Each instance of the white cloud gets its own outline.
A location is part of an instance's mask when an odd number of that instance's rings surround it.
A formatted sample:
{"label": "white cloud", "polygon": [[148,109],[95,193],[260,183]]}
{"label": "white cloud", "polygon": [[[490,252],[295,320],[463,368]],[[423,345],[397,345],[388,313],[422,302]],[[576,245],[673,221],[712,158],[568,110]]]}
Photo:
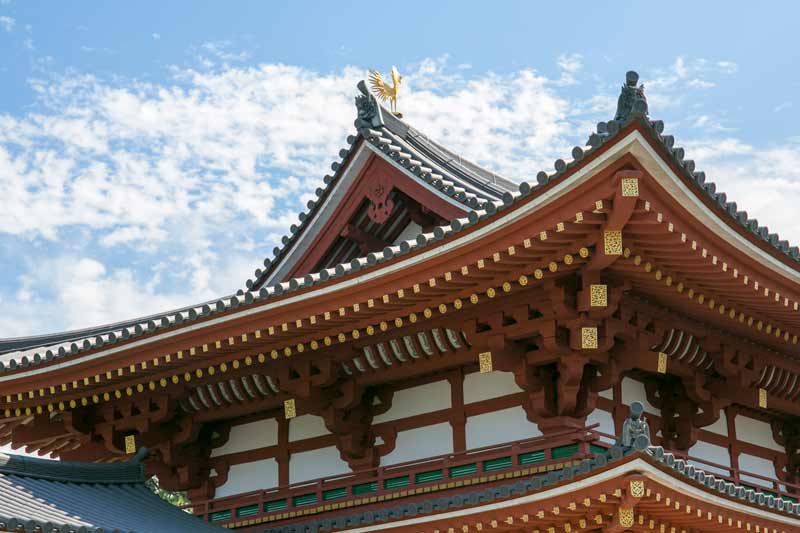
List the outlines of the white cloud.
{"label": "white cloud", "polygon": [[559,84],[566,85],[572,85],[576,83],[575,75],[583,69],[583,57],[581,54],[573,53],[571,54],[562,54],[557,59],[557,65],[561,71],[561,77],[558,81]]}
{"label": "white cloud", "polygon": [[15,19],[11,17],[7,16],[0,16],[0,27],[7,32],[13,31],[15,24]]}
{"label": "white cloud", "polygon": [[682,106],[688,89],[706,91],[717,86],[718,78],[735,74],[737,70],[737,64],[731,61],[720,61],[714,62],[701,58],[690,59],[679,56],[670,67],[653,69],[651,78],[646,83],[648,100],[652,107],[667,109]]}
{"label": "white cloud", "polygon": [[158,33],[152,33],[151,35],[154,40],[159,40],[161,39],[161,35]]}

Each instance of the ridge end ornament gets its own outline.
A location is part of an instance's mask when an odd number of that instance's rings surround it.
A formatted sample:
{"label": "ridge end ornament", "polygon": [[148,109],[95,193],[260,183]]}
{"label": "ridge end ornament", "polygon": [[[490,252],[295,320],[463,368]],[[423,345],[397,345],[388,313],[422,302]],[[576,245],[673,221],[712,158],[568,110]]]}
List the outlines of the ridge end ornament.
{"label": "ridge end ornament", "polygon": [[634,116],[646,117],[648,114],[648,107],[647,100],[644,94],[644,85],[638,85],[639,77],[638,73],[634,71],[628,71],[626,74],[626,82],[621,88],[621,92],[618,99],[617,108],[614,119],[616,121],[625,122],[630,118]]}
{"label": "ridge end ornament", "polygon": [[403,79],[396,67],[392,65],[391,74],[392,85],[385,81],[380,72],[370,69],[369,72],[369,80],[373,94],[382,101],[389,101],[392,114],[398,118],[402,118],[402,113],[397,112],[397,98]]}
{"label": "ridge end ornament", "polygon": [[633,401],[629,408],[629,416],[624,421],[621,433],[618,438],[616,444],[628,449],[632,448],[645,449],[650,445],[650,433],[649,426],[644,416],[644,405],[638,401]]}

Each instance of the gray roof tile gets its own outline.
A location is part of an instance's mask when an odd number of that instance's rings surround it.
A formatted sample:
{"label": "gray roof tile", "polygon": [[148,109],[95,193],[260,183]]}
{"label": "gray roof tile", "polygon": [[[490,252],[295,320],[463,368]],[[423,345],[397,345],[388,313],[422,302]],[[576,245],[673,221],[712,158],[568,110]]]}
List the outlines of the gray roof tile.
{"label": "gray roof tile", "polygon": [[223,530],[191,515],[162,500],[145,486],[142,464],[132,461],[123,463],[101,464],[67,462],[0,454],[0,530],[50,533],[63,531],[110,532],[134,531],[141,533],[174,533],[190,531],[207,532]]}

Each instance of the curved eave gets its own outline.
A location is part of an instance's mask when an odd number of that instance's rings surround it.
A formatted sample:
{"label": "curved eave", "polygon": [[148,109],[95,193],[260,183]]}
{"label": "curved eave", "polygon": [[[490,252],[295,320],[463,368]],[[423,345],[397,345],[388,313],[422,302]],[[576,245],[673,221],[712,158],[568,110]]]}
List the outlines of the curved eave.
{"label": "curved eave", "polygon": [[[665,157],[656,123],[634,120],[612,134],[594,135],[591,147],[573,149],[574,161],[557,161],[555,175],[540,173],[538,185],[520,184],[520,193],[505,195],[503,201],[489,202],[481,209],[473,209],[462,219],[401,244],[319,273],[311,274],[272,286],[222,299],[210,306],[204,306],[201,314],[189,320],[164,317],[159,321],[152,321],[137,339],[131,336],[86,343],[60,360],[48,361],[41,357],[42,368],[13,368],[14,372],[0,375],[0,382],[20,378],[112,355],[128,349],[138,349],[207,327],[211,327],[257,314],[282,309],[295,303],[374,283],[406,270],[416,268],[421,263],[441,256],[443,252],[453,253],[474,242],[557,200],[585,182],[602,169],[626,154],[632,154],[661,185],[703,225],[726,242],[732,254],[741,254],[754,264],[761,266],[772,281],[788,289],[788,293],[796,293],[800,276],[790,254],[794,249],[787,246],[785,253],[756,238],[753,232],[747,233],[747,217],[732,218],[730,207],[724,208],[716,195],[716,203],[703,196],[698,180],[689,177],[687,167]],[[115,344],[122,340],[127,342],[104,350],[106,344]]]}
{"label": "curved eave", "polygon": [[416,531],[426,531],[425,524],[443,521],[457,522],[471,516],[494,516],[516,507],[525,507],[554,499],[562,499],[565,494],[581,495],[594,485],[631,476],[642,476],[646,479],[645,486],[650,486],[652,490],[657,490],[659,486],[670,489],[707,506],[751,517],[754,524],[766,521],[778,527],[785,527],[787,531],[797,531],[800,525],[795,508],[788,512],[780,512],[763,504],[751,503],[743,498],[729,497],[726,493],[720,494],[731,484],[725,483],[725,489],[711,490],[694,481],[687,481],[645,453],[640,453],[619,464],[613,464],[596,472],[571,481],[562,479],[551,488],[524,496],[464,509],[378,524],[341,530],[348,533],[364,533],[383,530],[404,531],[412,528]]}
{"label": "curved eave", "polygon": [[[334,529],[349,533],[365,533],[369,531],[418,532],[440,531],[452,527],[456,529],[481,529],[488,521],[499,531],[514,531],[527,522],[525,529],[543,529],[565,521],[574,527],[579,518],[592,516],[604,510],[603,524],[608,527],[606,519],[617,514],[620,508],[635,508],[634,513],[672,524],[681,530],[704,524],[713,517],[712,527],[738,521],[749,530],[760,528],[788,532],[800,529],[800,504],[760,492],[719,478],[691,465],[658,447],[625,450],[615,446],[608,452],[581,461],[577,464],[529,478],[523,476],[513,484],[499,484],[486,489],[468,488],[457,489],[440,498],[430,497],[426,501],[390,502],[360,511],[355,510],[336,513],[332,517],[320,520],[294,518],[283,525],[267,529],[264,533],[289,533],[298,529]],[[642,493],[634,496],[631,486],[632,482],[641,483]],[[595,505],[568,507],[587,498]],[[689,511],[701,508],[701,515]]]}

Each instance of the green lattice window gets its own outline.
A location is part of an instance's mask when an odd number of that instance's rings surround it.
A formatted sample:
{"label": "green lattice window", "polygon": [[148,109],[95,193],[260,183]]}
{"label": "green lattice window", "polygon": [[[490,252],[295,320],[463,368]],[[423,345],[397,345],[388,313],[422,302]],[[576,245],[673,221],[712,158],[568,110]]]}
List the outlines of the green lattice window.
{"label": "green lattice window", "polygon": [[271,512],[286,509],[287,507],[287,499],[279,499],[281,500],[276,500],[264,503],[264,510],[267,512]]}
{"label": "green lattice window", "polygon": [[488,472],[510,468],[512,465],[512,457],[503,457],[489,460],[483,462],[483,466],[484,472]]}
{"label": "green lattice window", "polygon": [[410,485],[410,477],[407,475],[384,480],[384,489],[394,489],[404,487]]}
{"label": "green lattice window", "polygon": [[218,511],[211,513],[209,517],[212,522],[226,521],[230,520],[231,516],[231,510],[226,510],[224,511]]}
{"label": "green lattice window", "polygon": [[238,518],[252,516],[257,514],[259,510],[258,504],[254,504],[245,506],[236,509],[236,515]]}
{"label": "green lattice window", "polygon": [[471,464],[449,467],[449,476],[452,478],[467,476],[477,474],[477,466],[476,462]]}

